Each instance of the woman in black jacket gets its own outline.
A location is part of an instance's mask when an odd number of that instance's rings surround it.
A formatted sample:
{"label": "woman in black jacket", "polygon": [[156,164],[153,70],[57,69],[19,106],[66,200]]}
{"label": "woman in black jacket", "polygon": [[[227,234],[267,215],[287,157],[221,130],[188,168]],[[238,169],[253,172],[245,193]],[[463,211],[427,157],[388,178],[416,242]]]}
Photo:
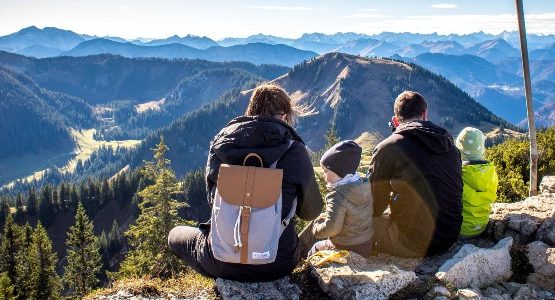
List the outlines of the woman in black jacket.
{"label": "woman in black jacket", "polygon": [[[295,198],[297,198],[296,215],[303,219],[311,220],[318,216],[324,204],[319,192],[312,165],[303,141],[291,126],[296,112],[288,95],[279,87],[272,85],[262,85],[253,92],[245,116],[235,118],[213,138],[208,156],[206,181],[208,200],[212,205],[219,170],[221,163],[241,165],[246,155],[253,152],[261,156],[266,168],[279,159],[276,168],[283,169],[282,195],[283,199],[282,219],[286,218],[292,207]],[[222,278],[243,281],[266,281],[280,278],[291,273],[301,259],[301,252],[306,246],[299,243],[294,222],[290,222],[280,237],[276,259],[273,263],[261,265],[238,264],[222,262],[214,258],[210,244],[210,224],[202,224],[199,228],[184,226],[178,226],[171,231],[168,237],[168,244],[175,254],[186,261],[191,268],[204,275],[215,278]]]}

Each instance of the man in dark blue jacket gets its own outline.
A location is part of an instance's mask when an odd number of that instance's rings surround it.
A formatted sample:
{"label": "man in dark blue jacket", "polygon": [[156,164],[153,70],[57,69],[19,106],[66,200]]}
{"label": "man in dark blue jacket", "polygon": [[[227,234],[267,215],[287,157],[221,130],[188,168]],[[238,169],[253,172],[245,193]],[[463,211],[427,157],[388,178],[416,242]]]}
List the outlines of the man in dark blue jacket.
{"label": "man in dark blue jacket", "polygon": [[[376,251],[404,257],[420,257],[446,251],[458,238],[462,221],[462,181],[460,153],[454,144],[452,136],[444,129],[427,120],[427,103],[421,95],[415,92],[405,91],[395,99],[393,123],[395,129],[394,133],[375,147],[373,154],[369,174],[372,185],[372,191],[374,203],[374,229],[373,246]],[[390,216],[382,216],[389,205],[391,212]]]}

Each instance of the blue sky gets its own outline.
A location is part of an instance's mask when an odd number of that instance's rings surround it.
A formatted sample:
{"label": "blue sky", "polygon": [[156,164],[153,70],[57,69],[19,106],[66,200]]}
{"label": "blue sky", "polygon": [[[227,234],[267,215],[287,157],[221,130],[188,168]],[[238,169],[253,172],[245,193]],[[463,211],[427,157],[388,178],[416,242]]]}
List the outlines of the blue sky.
{"label": "blue sky", "polygon": [[[344,0],[340,1],[322,0],[289,1],[163,0],[154,1],[136,0],[0,0],[0,35],[8,34],[31,25],[39,27],[52,26],[89,34],[118,36],[128,38],[160,38],[175,34],[182,35],[191,34],[208,36],[215,39],[232,36],[239,37],[260,33],[296,38],[303,33],[317,32],[330,33],[349,31],[372,34],[384,31],[429,33],[436,32],[444,34],[483,31],[496,34],[504,30],[516,30],[515,0],[486,0],[434,1],[426,0],[354,1]],[[524,0],[528,33],[555,34],[555,0]]]}

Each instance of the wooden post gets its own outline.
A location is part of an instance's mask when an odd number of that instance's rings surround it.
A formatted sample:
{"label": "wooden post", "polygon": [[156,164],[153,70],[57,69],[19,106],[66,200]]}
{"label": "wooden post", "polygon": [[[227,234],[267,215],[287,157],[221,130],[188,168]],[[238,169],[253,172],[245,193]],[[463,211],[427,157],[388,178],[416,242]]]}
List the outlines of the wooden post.
{"label": "wooden post", "polygon": [[520,44],[522,59],[523,72],[525,87],[525,93],[527,110],[530,146],[530,180],[529,195],[533,196],[537,195],[538,178],[537,177],[537,168],[538,156],[536,134],[535,118],[532,99],[531,80],[530,76],[527,44],[524,13],[522,0],[516,0],[516,5],[519,29]]}

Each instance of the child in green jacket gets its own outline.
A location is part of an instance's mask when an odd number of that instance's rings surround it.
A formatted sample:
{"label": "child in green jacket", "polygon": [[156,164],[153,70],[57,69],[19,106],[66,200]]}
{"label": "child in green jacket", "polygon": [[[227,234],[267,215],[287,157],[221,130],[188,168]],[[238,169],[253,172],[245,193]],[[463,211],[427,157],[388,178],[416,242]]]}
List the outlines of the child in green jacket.
{"label": "child in green jacket", "polygon": [[498,180],[497,174],[493,163],[489,162],[484,159],[485,147],[485,135],[478,129],[470,127],[466,127],[461,131],[456,140],[456,146],[460,150],[463,163],[462,169],[463,185],[463,221],[460,234],[464,237],[473,237],[479,235],[486,229],[489,219],[492,204],[496,199]]}

